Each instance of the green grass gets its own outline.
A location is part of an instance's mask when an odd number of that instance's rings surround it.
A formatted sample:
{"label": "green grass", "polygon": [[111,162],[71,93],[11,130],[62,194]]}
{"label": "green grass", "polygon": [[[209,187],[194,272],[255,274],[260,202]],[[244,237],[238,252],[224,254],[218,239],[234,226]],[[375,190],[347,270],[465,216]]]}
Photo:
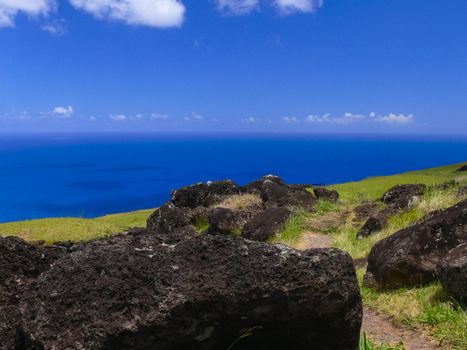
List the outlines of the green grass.
{"label": "green grass", "polygon": [[284,229],[271,239],[269,243],[280,243],[290,245],[292,245],[298,241],[306,227],[306,220],[310,217],[310,213],[302,209],[292,215],[287,222]]}
{"label": "green grass", "polygon": [[402,343],[400,343],[394,346],[389,345],[384,343],[377,345],[372,341],[368,339],[365,333],[363,333],[360,338],[359,350],[405,350],[405,348]]}
{"label": "green grass", "polygon": [[43,240],[47,243],[69,240],[74,241],[86,241],[97,238],[104,237],[123,231],[131,227],[145,227],[147,218],[154,210],[141,210],[133,212],[103,216],[95,219],[73,218],[57,218],[33,220],[0,224],[0,236],[5,236],[14,235],[30,241]]}
{"label": "green grass", "polygon": [[333,246],[349,253],[354,258],[362,258],[367,256],[375,243],[391,235],[399,230],[415,224],[426,215],[432,211],[449,207],[455,204],[459,199],[453,191],[448,191],[430,190],[418,204],[409,210],[398,214],[390,218],[388,226],[382,230],[366,238],[360,239],[356,238],[358,230],[361,225],[356,226],[349,220],[335,232],[333,234]]}
{"label": "green grass", "polygon": [[428,169],[409,172],[401,174],[386,176],[368,178],[361,181],[334,185],[329,187],[338,191],[342,200],[353,202],[368,199],[374,200],[379,198],[390,188],[398,184],[407,184],[422,183],[429,186],[455,180],[463,184],[467,184],[467,176],[455,171],[465,163],[461,163],[442,167]]}
{"label": "green grass", "polygon": [[417,329],[422,329],[436,338],[447,348],[454,350],[460,350],[467,349],[467,313],[458,303],[445,296],[440,284],[436,283],[420,288],[407,288],[391,291],[377,291],[373,289],[364,287],[361,282],[363,277],[364,270],[359,270],[358,275],[361,286],[361,291],[364,303],[372,309],[376,310],[392,317],[396,323],[409,327]]}

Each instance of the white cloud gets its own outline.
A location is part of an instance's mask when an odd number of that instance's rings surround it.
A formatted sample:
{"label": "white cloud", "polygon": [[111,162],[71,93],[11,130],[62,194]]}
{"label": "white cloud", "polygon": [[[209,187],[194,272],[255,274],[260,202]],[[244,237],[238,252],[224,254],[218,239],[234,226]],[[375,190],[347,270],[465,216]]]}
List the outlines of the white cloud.
{"label": "white cloud", "polygon": [[372,112],[367,115],[359,114],[355,114],[348,112],[341,117],[332,117],[329,113],[322,116],[316,115],[310,115],[305,119],[311,123],[332,123],[336,124],[347,125],[352,123],[371,122],[376,122],[386,124],[405,124],[411,122],[415,119],[413,114],[406,115],[402,114],[398,115],[391,113],[384,116],[378,115],[374,112]]}
{"label": "white cloud", "polygon": [[377,121],[382,122],[380,123],[397,124],[404,124],[412,122],[414,118],[413,114],[406,115],[402,114],[398,115],[391,113],[390,114],[383,116],[378,117]]}
{"label": "white cloud", "polygon": [[180,0],[69,0],[74,7],[90,13],[96,17],[96,18],[121,21],[133,25],[141,25],[145,26],[166,28],[171,27],[179,27],[183,23],[185,14],[185,7]]}
{"label": "white cloud", "polygon": [[151,113],[150,119],[153,120],[167,120],[169,118],[167,114],[157,113]]}
{"label": "white cloud", "polygon": [[307,121],[311,123],[327,123],[332,122],[331,115],[328,113],[322,116],[316,115],[308,115],[310,116],[306,117],[306,121]]}
{"label": "white cloud", "polygon": [[298,123],[299,121],[299,119],[295,117],[288,117],[286,116],[282,118],[282,121],[287,124],[291,124]]}
{"label": "white cloud", "polygon": [[187,116],[183,118],[186,121],[194,121],[201,122],[205,120],[205,119],[202,115],[192,112],[191,116]]}
{"label": "white cloud", "polygon": [[63,35],[66,33],[66,29],[64,25],[65,20],[61,19],[62,20],[55,20],[41,25],[41,29],[51,34],[56,35],[58,36]]}
{"label": "white cloud", "polygon": [[31,16],[47,15],[56,8],[55,0],[0,0],[0,27],[14,27],[14,19],[18,13],[22,13]]}
{"label": "white cloud", "polygon": [[128,119],[126,115],[122,114],[117,114],[115,115],[110,115],[109,117],[112,121],[119,122],[126,121]]}
{"label": "white cloud", "polygon": [[67,119],[72,117],[74,113],[74,110],[72,106],[62,107],[64,106],[59,106],[54,108],[51,112],[42,113],[42,115],[44,115],[47,117],[58,118]]}
{"label": "white cloud", "polygon": [[259,123],[261,121],[257,118],[253,117],[249,117],[241,120],[245,123],[249,123],[251,124],[255,123]]}
{"label": "white cloud", "polygon": [[246,14],[251,12],[259,7],[259,0],[216,0],[217,6],[219,10],[224,11],[228,13],[237,15]]}
{"label": "white cloud", "polygon": [[274,0],[274,4],[282,14],[291,14],[299,12],[310,13],[315,11],[323,5],[323,0]]}

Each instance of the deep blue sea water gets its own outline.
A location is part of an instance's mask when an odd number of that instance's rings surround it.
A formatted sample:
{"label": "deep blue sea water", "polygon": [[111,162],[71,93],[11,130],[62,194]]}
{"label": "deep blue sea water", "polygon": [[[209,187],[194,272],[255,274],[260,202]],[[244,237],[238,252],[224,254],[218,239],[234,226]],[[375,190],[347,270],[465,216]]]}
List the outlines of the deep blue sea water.
{"label": "deep blue sea water", "polygon": [[75,216],[92,217],[113,213],[155,207],[168,200],[170,190],[199,181],[230,179],[243,184],[269,173],[277,174],[290,183],[328,184],[357,180],[371,176],[392,174],[406,171],[467,161],[467,137],[334,136],[298,135],[195,135],[70,135],[64,134],[34,135],[0,135],[0,222],[47,217]]}

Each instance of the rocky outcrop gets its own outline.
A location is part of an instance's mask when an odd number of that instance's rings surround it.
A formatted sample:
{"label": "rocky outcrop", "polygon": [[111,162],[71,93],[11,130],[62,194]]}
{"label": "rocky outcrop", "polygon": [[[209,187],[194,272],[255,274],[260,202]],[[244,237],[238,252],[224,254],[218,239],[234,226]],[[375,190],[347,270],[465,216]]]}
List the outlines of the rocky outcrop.
{"label": "rocky outcrop", "polygon": [[438,271],[441,282],[446,293],[462,302],[467,302],[467,243],[464,243],[453,249],[444,257],[439,266]]}
{"label": "rocky outcrop", "polygon": [[315,187],[314,189],[313,187],[313,192],[318,199],[326,200],[335,203],[339,200],[339,193],[335,190],[328,189],[324,187]]}
{"label": "rocky outcrop", "polygon": [[378,210],[378,206],[376,202],[372,201],[366,201],[354,208],[354,211],[355,217],[354,221],[360,222],[364,220],[366,220],[371,216],[376,214]]}
{"label": "rocky outcrop", "polygon": [[172,192],[172,203],[177,207],[181,207],[194,208],[202,206],[203,207],[208,207],[220,201],[227,196],[240,193],[240,186],[229,180],[222,181],[201,183],[182,188]]}
{"label": "rocky outcrop", "polygon": [[425,221],[397,232],[376,244],[372,249],[369,256],[367,270],[381,287],[387,289],[423,285],[436,279],[436,269],[441,260],[450,250],[467,241],[467,199],[441,212]]}
{"label": "rocky outcrop", "polygon": [[419,201],[424,194],[426,189],[426,185],[422,184],[405,184],[403,185],[397,185],[393,187],[389,190],[382,196],[381,201],[386,204],[394,207],[399,210],[407,210]]}
{"label": "rocky outcrop", "polygon": [[358,231],[357,236],[358,240],[369,236],[376,232],[381,230],[387,226],[388,222],[388,216],[383,213],[378,213],[378,214],[370,216],[365,223],[362,228]]}
{"label": "rocky outcrop", "polygon": [[248,239],[259,241],[266,241],[272,237],[277,233],[284,228],[287,221],[291,217],[292,212],[286,208],[269,208],[258,213],[243,226],[242,236]]}
{"label": "rocky outcrop", "polygon": [[15,349],[77,349],[113,350],[126,349],[198,349],[209,350],[226,349],[235,344],[234,349],[273,350],[277,349],[355,350],[358,346],[362,309],[360,296],[352,260],[347,254],[335,249],[318,249],[299,252],[284,246],[259,243],[228,236],[192,235],[176,229],[169,234],[142,233],[101,240],[90,243],[84,248],[63,257],[27,287],[21,301],[21,325]]}
{"label": "rocky outcrop", "polygon": [[16,237],[0,237],[0,350],[10,350],[14,349],[14,341],[20,322],[19,304],[25,287],[29,281],[36,278],[42,273],[48,270],[53,262],[66,253],[66,250],[58,247],[45,247],[40,245],[30,244]]}
{"label": "rocky outcrop", "polygon": [[457,172],[463,172],[467,171],[467,164],[466,164],[462,166],[458,169],[457,168]]}
{"label": "rocky outcrop", "polygon": [[[155,211],[148,219],[147,228],[158,233],[169,233],[176,229],[191,225],[197,227],[199,222],[207,223],[209,227],[205,231],[210,234],[226,234],[241,235],[250,239],[265,241],[282,229],[293,212],[301,208],[312,210],[316,202],[316,197],[308,190],[306,185],[287,185],[280,177],[268,175],[243,187],[238,186],[230,181],[213,182],[189,186],[173,192],[172,200]],[[338,199],[338,192],[325,190],[328,196]]]}

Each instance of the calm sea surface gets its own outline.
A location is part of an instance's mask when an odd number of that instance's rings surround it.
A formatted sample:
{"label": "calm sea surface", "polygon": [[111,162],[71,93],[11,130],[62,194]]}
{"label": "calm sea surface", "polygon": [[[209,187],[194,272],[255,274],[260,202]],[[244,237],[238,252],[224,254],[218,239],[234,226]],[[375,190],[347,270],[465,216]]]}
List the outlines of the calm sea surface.
{"label": "calm sea surface", "polygon": [[263,135],[259,136],[211,135],[60,135],[0,135],[0,222],[47,217],[75,216],[90,217],[119,212],[156,207],[168,199],[170,190],[199,181],[231,179],[242,185],[268,173],[277,174],[292,183],[329,184],[357,180],[370,176],[384,175],[460,162],[467,161],[467,137],[443,137],[345,136]]}

